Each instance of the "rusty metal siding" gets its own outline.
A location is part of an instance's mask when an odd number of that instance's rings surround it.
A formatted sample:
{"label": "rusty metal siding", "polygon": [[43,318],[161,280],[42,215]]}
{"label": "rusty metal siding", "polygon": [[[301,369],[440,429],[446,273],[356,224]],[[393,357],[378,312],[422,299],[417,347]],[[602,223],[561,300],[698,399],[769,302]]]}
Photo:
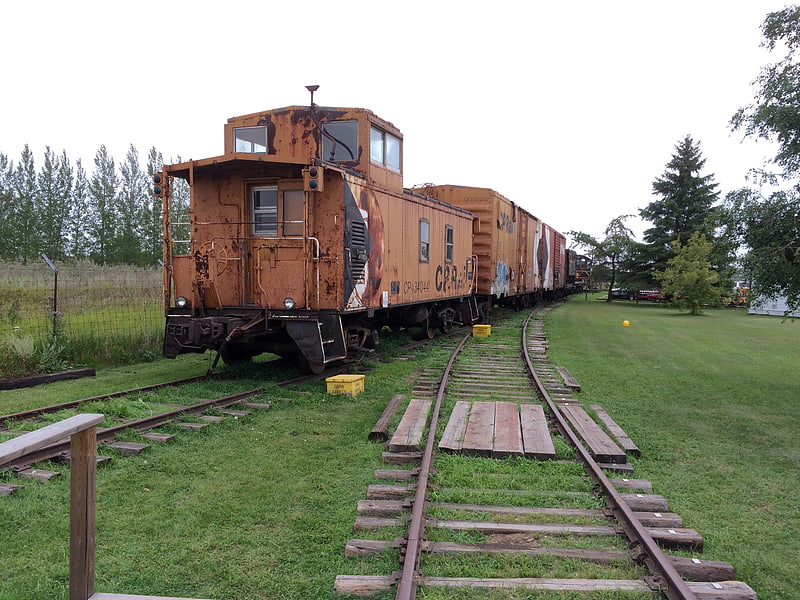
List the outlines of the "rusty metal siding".
{"label": "rusty metal siding", "polygon": [[480,188],[446,185],[444,186],[427,186],[418,190],[422,193],[472,212],[478,217],[479,225],[473,236],[473,251],[478,260],[477,294],[490,295],[497,297],[517,294],[517,284],[520,274],[520,258],[517,247],[519,208],[512,202],[493,190],[486,188]]}
{"label": "rusty metal siding", "polygon": [[[352,177],[347,177],[347,184],[350,188],[355,205],[346,221],[366,224],[369,237],[368,243],[364,245],[367,259],[356,264],[362,269],[355,286],[347,287],[346,309],[380,308],[459,297],[469,294],[472,282],[469,262],[472,252],[471,232],[473,216],[466,212],[410,193],[398,194],[375,189]],[[430,253],[428,261],[420,261],[419,223],[423,220],[430,224]],[[454,241],[452,262],[447,262],[445,255],[445,229],[452,226]],[[345,237],[345,253],[354,256],[354,251]]]}

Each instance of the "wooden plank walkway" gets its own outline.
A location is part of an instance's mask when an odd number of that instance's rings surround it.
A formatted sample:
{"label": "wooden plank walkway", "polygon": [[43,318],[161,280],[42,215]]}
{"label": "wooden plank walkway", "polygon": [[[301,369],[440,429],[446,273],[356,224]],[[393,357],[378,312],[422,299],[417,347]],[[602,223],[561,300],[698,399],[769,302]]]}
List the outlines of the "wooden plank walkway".
{"label": "wooden plank walkway", "polygon": [[605,426],[607,430],[624,450],[628,453],[638,457],[641,456],[641,451],[626,433],[608,414],[600,405],[595,404],[591,404],[590,407],[596,414],[598,418]]}
{"label": "wooden plank walkway", "polygon": [[523,403],[518,407],[516,403],[504,401],[493,402],[483,401],[470,402],[458,400],[451,414],[439,445],[440,450],[451,452],[460,452],[471,455],[501,458],[512,456],[524,456],[545,460],[555,458],[555,452],[542,406],[537,404]]}
{"label": "wooden plank walkway", "polygon": [[411,399],[405,412],[393,436],[389,443],[388,450],[391,452],[414,452],[420,450],[421,442],[427,420],[432,404],[432,399],[426,398],[424,399]]}
{"label": "wooden plank walkway", "polygon": [[597,462],[617,463],[627,463],[626,453],[617,446],[614,442],[586,412],[581,406],[570,404],[563,404],[559,408],[575,429],[577,434],[583,439],[587,446],[590,453]]}

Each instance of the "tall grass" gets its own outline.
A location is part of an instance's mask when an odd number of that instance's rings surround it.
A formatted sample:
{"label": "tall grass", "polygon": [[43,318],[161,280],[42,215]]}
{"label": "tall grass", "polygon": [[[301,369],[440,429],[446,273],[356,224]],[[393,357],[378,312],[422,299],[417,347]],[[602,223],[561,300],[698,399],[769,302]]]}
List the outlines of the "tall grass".
{"label": "tall grass", "polygon": [[[90,263],[58,265],[57,286],[54,272],[45,264],[26,264],[0,263],[0,378],[59,370],[73,366],[101,366],[149,359],[159,354],[163,328],[161,269],[124,266],[103,267]],[[33,352],[21,351],[32,345]]]}

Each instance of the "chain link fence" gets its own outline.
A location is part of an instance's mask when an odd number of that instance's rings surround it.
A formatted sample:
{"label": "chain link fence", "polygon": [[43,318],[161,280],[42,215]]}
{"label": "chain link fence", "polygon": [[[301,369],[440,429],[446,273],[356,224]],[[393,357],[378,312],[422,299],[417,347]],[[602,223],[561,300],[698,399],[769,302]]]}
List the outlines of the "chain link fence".
{"label": "chain link fence", "polygon": [[0,263],[0,378],[81,366],[98,366],[153,358],[159,355],[164,324],[162,286],[162,271],[160,267],[100,266],[92,263],[54,264],[43,258],[42,262],[24,264],[14,263]]}

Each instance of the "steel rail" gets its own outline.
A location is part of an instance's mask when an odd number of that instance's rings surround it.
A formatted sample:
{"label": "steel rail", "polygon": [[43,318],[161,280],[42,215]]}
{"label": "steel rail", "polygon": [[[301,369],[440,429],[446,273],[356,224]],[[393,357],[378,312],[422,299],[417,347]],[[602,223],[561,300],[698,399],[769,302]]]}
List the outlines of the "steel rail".
{"label": "steel rail", "polygon": [[187,378],[170,381],[101,395],[81,399],[29,410],[7,415],[0,417],[0,423],[10,420],[24,420],[34,418],[44,414],[52,413],[67,409],[73,408],[87,402],[98,401],[119,397],[131,394],[150,391],[173,385],[179,385],[201,381],[208,379],[208,375],[200,375]]}
{"label": "steel rail", "polygon": [[413,501],[411,517],[406,540],[401,550],[403,565],[395,596],[396,600],[412,600],[416,597],[417,577],[421,550],[421,543],[424,533],[425,517],[425,509],[428,481],[431,471],[436,432],[438,425],[439,415],[448,380],[456,358],[472,334],[466,334],[453,353],[446,367],[440,383],[435,404],[433,409],[425,448],[420,466],[415,495]]}
{"label": "steel rail", "polygon": [[540,394],[547,404],[551,414],[556,420],[559,429],[576,449],[590,476],[601,489],[612,513],[623,528],[631,543],[639,545],[643,556],[642,560],[648,567],[655,578],[655,583],[663,594],[670,600],[696,600],[696,596],[669,561],[655,541],[599,466],[586,449],[577,435],[569,425],[537,375],[531,360],[527,340],[527,327],[533,312],[523,324],[522,333],[523,355],[530,374]]}
{"label": "steel rail", "polygon": [[[104,429],[97,429],[97,443],[113,440],[118,433],[127,430],[145,431],[166,424],[187,413],[201,413],[213,407],[225,407],[239,402],[244,398],[261,392],[264,388],[256,388],[212,400],[206,400],[197,404],[184,406],[162,413]],[[69,438],[23,455],[5,463],[0,463],[0,468],[20,468],[36,462],[55,458],[62,455],[69,450],[70,441]]]}

